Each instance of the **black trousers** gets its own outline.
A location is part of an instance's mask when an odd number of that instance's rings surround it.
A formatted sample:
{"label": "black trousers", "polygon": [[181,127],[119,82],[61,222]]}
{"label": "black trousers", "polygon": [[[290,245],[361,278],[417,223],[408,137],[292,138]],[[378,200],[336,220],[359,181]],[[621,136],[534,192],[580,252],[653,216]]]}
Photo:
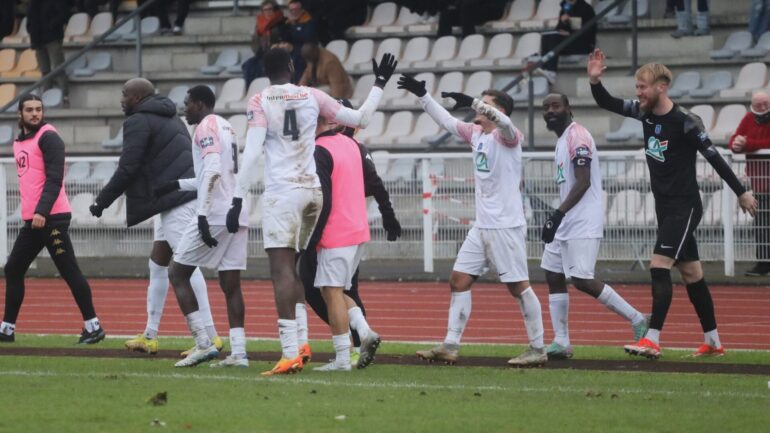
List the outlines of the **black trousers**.
{"label": "black trousers", "polygon": [[[557,71],[559,54],[560,55],[588,54],[592,51],[591,48],[578,43],[576,41],[566,47],[557,55],[547,62],[543,64],[542,69],[553,71]],[[563,35],[556,31],[549,31],[541,34],[541,54],[543,55],[550,51],[569,36]]]}
{"label": "black trousers", "polygon": [[4,321],[15,324],[22,304],[25,292],[24,277],[32,262],[45,246],[59,273],[68,285],[79,308],[84,321],[96,317],[93,304],[90,286],[79,268],[68,232],[69,221],[47,225],[41,229],[32,229],[29,222],[22,228],[15,242],[4,269],[5,274],[6,286]]}
{"label": "black trousers", "polygon": [[756,193],[756,197],[758,202],[757,216],[754,221],[755,225],[756,255],[758,262],[770,262],[770,193]]}
{"label": "black trousers", "polygon": [[[315,250],[306,250],[301,253],[299,264],[299,275],[304,287],[306,302],[310,305],[313,310],[325,323],[329,324],[327,307],[321,293],[321,289],[314,286],[314,282],[318,265],[317,258],[317,254]],[[363,312],[366,317],[366,310],[358,292],[358,279],[359,269],[357,268],[352,278],[352,284],[350,290],[345,291],[345,295],[349,296]],[[359,347],[361,343],[357,331],[351,330],[351,335],[353,339],[354,347]]]}

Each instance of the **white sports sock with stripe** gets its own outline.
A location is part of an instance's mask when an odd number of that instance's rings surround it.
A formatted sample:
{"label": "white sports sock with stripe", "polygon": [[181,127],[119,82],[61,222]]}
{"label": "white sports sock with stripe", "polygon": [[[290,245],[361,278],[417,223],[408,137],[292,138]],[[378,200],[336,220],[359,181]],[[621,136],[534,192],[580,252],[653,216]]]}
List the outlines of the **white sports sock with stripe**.
{"label": "white sports sock with stripe", "polygon": [[565,348],[570,346],[568,326],[569,300],[569,293],[556,293],[549,295],[549,308],[551,317],[552,327],[555,335],[554,340],[555,342]]}
{"label": "white sports sock with stripe", "polygon": [[448,318],[448,325],[447,334],[445,338],[444,343],[448,345],[459,345],[463,333],[469,319],[471,313],[472,301],[471,290],[461,292],[452,292]]}

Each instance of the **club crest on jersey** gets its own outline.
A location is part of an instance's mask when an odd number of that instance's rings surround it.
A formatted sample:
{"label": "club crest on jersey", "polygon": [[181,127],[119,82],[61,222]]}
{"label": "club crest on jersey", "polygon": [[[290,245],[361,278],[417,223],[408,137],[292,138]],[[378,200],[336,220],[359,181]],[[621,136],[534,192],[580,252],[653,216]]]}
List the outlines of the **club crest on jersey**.
{"label": "club crest on jersey", "polygon": [[214,145],[214,141],[212,137],[205,137],[200,140],[200,144],[201,148],[205,148]]}
{"label": "club crest on jersey", "polygon": [[661,133],[662,129],[662,125],[660,124],[656,124],[655,126],[655,130],[654,130],[656,135],[659,135]]}
{"label": "club crest on jersey", "polygon": [[650,137],[648,140],[646,152],[645,153],[652,158],[658,161],[663,162],[665,161],[665,157],[663,153],[667,150],[668,145],[668,141],[661,141],[654,137]]}
{"label": "club crest on jersey", "polygon": [[477,171],[482,172],[486,172],[486,173],[490,172],[487,156],[485,153],[478,152],[474,159]]}
{"label": "club crest on jersey", "polygon": [[556,184],[560,184],[566,182],[566,179],[564,173],[564,163],[560,163],[557,165],[557,169],[555,178],[555,182]]}
{"label": "club crest on jersey", "polygon": [[249,121],[253,120],[254,116],[254,114],[252,110],[248,110],[246,115],[247,119],[247,121]]}
{"label": "club crest on jersey", "polygon": [[705,131],[703,131],[699,133],[698,138],[702,141],[700,142],[705,142],[709,140],[709,136],[707,132]]}

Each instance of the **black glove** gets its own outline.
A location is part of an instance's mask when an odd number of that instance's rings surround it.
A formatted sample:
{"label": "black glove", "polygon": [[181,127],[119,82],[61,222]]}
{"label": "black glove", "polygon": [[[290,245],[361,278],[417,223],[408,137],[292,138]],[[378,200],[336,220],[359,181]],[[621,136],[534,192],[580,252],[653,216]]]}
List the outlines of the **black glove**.
{"label": "black glove", "polygon": [[93,216],[97,218],[101,217],[103,212],[104,208],[102,207],[97,203],[93,203],[89,208],[90,212]]}
{"label": "black glove", "polygon": [[239,219],[242,208],[242,198],[233,197],[232,202],[232,206],[228,212],[226,218],[226,224],[228,232],[233,233],[237,233],[239,229]]}
{"label": "black glove", "polygon": [[546,244],[551,243],[554,239],[555,235],[562,220],[565,215],[560,210],[556,209],[549,217],[546,221],[543,227],[542,232],[541,238]]}
{"label": "black glove", "polygon": [[173,181],[169,181],[162,184],[154,189],[154,193],[156,197],[159,197],[169,193],[180,189],[179,181],[174,179]]}
{"label": "black glove", "polygon": [[375,86],[383,88],[391,77],[398,63],[393,55],[389,53],[384,53],[379,65],[376,63],[375,59],[372,59],[372,66],[375,77]]}
{"label": "black glove", "polygon": [[465,94],[456,92],[442,92],[441,94],[442,98],[449,98],[454,99],[456,103],[452,110],[456,110],[462,108],[471,107],[473,102],[474,98]]}
{"label": "black glove", "polygon": [[210,231],[208,222],[206,216],[202,215],[198,215],[198,229],[202,240],[208,247],[212,248],[218,245],[218,241],[212,237]]}
{"label": "black glove", "polygon": [[425,86],[426,85],[425,81],[416,81],[413,77],[406,75],[402,74],[397,83],[399,89],[404,89],[417,96],[418,97],[424,96],[427,92]]}
{"label": "black glove", "polygon": [[382,218],[382,223],[383,227],[387,233],[387,240],[392,242],[397,240],[401,235],[401,226],[394,213],[392,209],[389,209],[385,211],[381,210]]}

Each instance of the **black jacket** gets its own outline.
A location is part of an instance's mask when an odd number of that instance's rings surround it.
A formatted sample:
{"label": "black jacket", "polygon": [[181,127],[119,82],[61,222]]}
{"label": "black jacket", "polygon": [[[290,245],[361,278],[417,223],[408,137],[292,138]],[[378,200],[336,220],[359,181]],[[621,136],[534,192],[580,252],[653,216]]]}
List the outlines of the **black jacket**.
{"label": "black jacket", "polygon": [[176,105],[166,97],[155,95],[146,98],[140,102],[128,116],[123,125],[123,147],[117,170],[95,200],[100,207],[106,208],[124,192],[126,196],[126,211],[127,223],[129,227],[139,223],[161,212],[178,206],[196,198],[196,192],[174,192],[157,198],[153,192],[153,188],[165,182],[182,178],[194,178],[191,144],[191,139],[185,126],[176,114]]}
{"label": "black jacket", "polygon": [[69,2],[61,0],[30,0],[28,5],[27,14],[27,28],[30,38],[30,44],[32,48],[36,48],[51,42],[58,40],[63,40],[64,34],[64,30],[69,18]]}
{"label": "black jacket", "polygon": [[[579,0],[573,5],[562,0],[561,5],[560,15],[565,14],[575,18],[581,18],[583,28],[587,22],[595,17],[595,12],[592,6],[584,0]],[[594,26],[588,30],[571,45],[573,53],[591,53],[596,45],[596,39],[597,27]],[[556,28],[558,30],[567,30],[570,34],[580,29],[573,29],[569,21],[565,22],[559,21]]]}

